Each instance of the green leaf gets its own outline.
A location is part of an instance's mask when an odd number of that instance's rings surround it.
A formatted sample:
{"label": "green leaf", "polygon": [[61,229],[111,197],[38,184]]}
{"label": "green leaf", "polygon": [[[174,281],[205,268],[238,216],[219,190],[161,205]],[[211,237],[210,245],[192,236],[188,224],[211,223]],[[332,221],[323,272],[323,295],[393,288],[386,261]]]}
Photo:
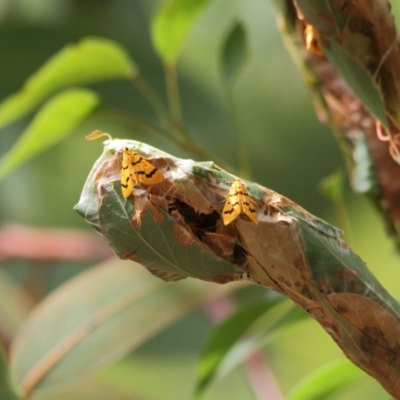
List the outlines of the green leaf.
{"label": "green leaf", "polygon": [[[257,333],[260,337],[265,336],[278,329],[296,322],[308,315],[294,307],[288,302],[284,302],[282,297],[278,299],[266,301],[260,301],[241,308],[234,314],[225,320],[214,329],[205,346],[199,361],[197,377],[196,393],[199,399],[209,385],[220,369],[222,363],[231,351],[240,344],[239,340],[254,324],[257,320],[268,321],[273,318],[277,309],[280,311],[280,315],[274,322],[269,325],[263,323],[262,326],[257,327]],[[238,362],[243,361],[248,354],[247,352],[242,352],[240,359],[235,360]],[[248,346],[249,351],[254,351],[253,346]],[[262,346],[259,342],[258,347]]]}
{"label": "green leaf", "polygon": [[[106,194],[103,199],[99,210],[101,230],[115,252],[122,258],[132,256],[136,260],[145,265],[154,267],[148,270],[159,277],[163,277],[167,280],[175,280],[190,277],[196,277],[200,279],[218,281],[222,278],[226,280],[225,274],[237,274],[242,272],[229,262],[218,258],[194,240],[184,231],[180,231],[173,218],[162,212],[162,222],[154,225],[154,216],[150,210],[144,211],[142,215],[141,228],[138,232],[131,223],[131,218],[134,214],[134,207],[132,202],[123,198],[120,188],[120,179],[113,184],[113,190]],[[118,226],[114,225],[116,219],[120,220]],[[179,252],[175,252],[177,248],[181,248]]]}
{"label": "green leaf", "polygon": [[198,365],[196,393],[198,395],[204,391],[214,377],[222,361],[239,339],[260,316],[264,314],[280,300],[271,302],[261,301],[241,308],[231,316],[226,319],[215,328],[208,339],[200,357]]}
{"label": "green leaf", "polygon": [[137,67],[123,47],[108,39],[89,37],[76,44],[68,45],[56,54],[32,76],[26,82],[21,90],[0,103],[0,128],[30,112],[49,96],[59,90],[71,86],[86,84],[107,80],[121,78],[130,79],[138,73]]}
{"label": "green leaf", "polygon": [[341,360],[322,367],[310,374],[299,383],[287,396],[287,400],[319,400],[340,390],[354,382],[365,377],[365,373],[346,360]]}
{"label": "green leaf", "polygon": [[206,285],[193,281],[167,286],[163,281],[156,279],[138,264],[116,260],[94,268],[69,281],[47,297],[34,311],[12,343],[11,361],[16,381],[24,396],[47,390],[58,390],[78,382],[83,378],[114,362],[201,304],[208,297],[222,290],[218,286]]}
{"label": "green leaf", "polygon": [[174,64],[179,56],[187,36],[199,15],[208,4],[209,0],[167,0],[162,5],[154,17],[152,23],[152,40],[156,51],[165,63],[170,64]]}
{"label": "green leaf", "polygon": [[243,69],[248,58],[248,54],[246,32],[243,26],[240,22],[236,22],[235,26],[230,31],[223,45],[221,63],[222,76],[226,85],[234,83]]}
{"label": "green leaf", "polygon": [[18,166],[59,142],[72,132],[94,109],[98,105],[99,100],[94,92],[83,89],[70,89],[56,95],[45,104],[37,114],[33,120],[14,145],[0,160],[0,180],[4,178],[9,172]]}
{"label": "green leaf", "polygon": [[14,384],[13,384],[8,364],[2,347],[0,345],[0,400],[16,400],[20,399],[15,390]]}
{"label": "green leaf", "polygon": [[340,169],[321,180],[319,186],[321,191],[323,195],[332,201],[343,200],[343,182],[344,178],[343,173]]}
{"label": "green leaf", "polygon": [[374,81],[373,76],[349,54],[341,47],[341,45],[332,40],[329,46],[324,46],[324,52],[330,63],[338,69],[338,70],[354,93],[375,116],[376,118],[380,120],[385,127],[388,127],[388,123],[385,111],[385,105],[379,87]]}

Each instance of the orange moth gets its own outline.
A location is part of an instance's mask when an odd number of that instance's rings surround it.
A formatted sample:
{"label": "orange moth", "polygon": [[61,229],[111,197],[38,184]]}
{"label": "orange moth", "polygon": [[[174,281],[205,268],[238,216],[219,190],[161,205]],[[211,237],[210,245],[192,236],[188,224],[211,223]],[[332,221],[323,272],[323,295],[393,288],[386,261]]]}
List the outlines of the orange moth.
{"label": "orange moth", "polygon": [[230,189],[222,212],[222,216],[224,225],[227,225],[233,221],[241,214],[245,214],[251,220],[256,223],[258,222],[257,214],[255,206],[250,196],[249,195],[245,185],[238,179],[235,179]]}
{"label": "orange moth", "polygon": [[[121,187],[123,196],[127,198],[130,196],[134,187],[138,183],[148,185],[159,183],[163,181],[163,175],[156,167],[138,153],[126,147],[122,151],[121,174]],[[102,136],[107,136],[111,141],[112,139],[111,135],[100,130],[96,130],[86,136],[86,140],[94,140]]]}
{"label": "orange moth", "polygon": [[125,198],[130,196],[134,187],[138,183],[148,185],[159,183],[163,181],[163,175],[155,166],[145,159],[139,154],[127,148],[124,148],[122,153],[121,172],[121,183],[122,193]]}
{"label": "orange moth", "polygon": [[322,49],[320,45],[320,42],[319,35],[315,27],[310,24],[306,24],[305,30],[304,32],[306,44],[306,49],[318,55],[322,55],[324,54]]}

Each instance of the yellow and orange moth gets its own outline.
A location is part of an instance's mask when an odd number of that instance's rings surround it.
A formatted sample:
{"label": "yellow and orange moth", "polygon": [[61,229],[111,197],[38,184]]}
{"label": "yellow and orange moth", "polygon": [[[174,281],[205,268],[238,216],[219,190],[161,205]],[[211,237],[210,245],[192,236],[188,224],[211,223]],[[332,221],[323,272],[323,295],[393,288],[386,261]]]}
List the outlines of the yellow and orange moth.
{"label": "yellow and orange moth", "polygon": [[224,225],[227,225],[236,219],[240,214],[244,214],[257,224],[258,220],[255,206],[249,195],[245,185],[238,179],[235,179],[229,191],[222,213],[223,221]]}
{"label": "yellow and orange moth", "polygon": [[319,35],[315,27],[310,24],[306,24],[305,30],[304,32],[306,44],[306,49],[318,55],[322,55],[324,54],[322,49],[320,45],[320,40]]}
{"label": "yellow and orange moth", "polygon": [[124,148],[122,153],[121,172],[121,185],[122,193],[125,198],[128,198],[132,193],[134,186],[138,183],[146,185],[150,185],[162,182],[164,178],[162,174],[155,166],[145,159],[139,154],[127,148]]}

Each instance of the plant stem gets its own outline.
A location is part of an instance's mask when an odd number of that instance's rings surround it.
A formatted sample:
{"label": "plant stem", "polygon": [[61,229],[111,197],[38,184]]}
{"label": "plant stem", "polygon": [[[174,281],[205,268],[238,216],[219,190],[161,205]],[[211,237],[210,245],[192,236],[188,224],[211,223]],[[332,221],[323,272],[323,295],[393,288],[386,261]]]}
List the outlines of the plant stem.
{"label": "plant stem", "polygon": [[234,168],[221,159],[197,144],[190,139],[190,137],[178,136],[169,130],[141,118],[123,112],[119,110],[109,109],[105,111],[112,118],[125,121],[139,130],[150,133],[168,140],[170,141],[180,148],[193,154],[201,160],[213,160],[222,168],[235,172]]}
{"label": "plant stem", "polygon": [[132,80],[136,87],[146,100],[153,109],[161,121],[169,121],[169,116],[168,111],[158,95],[141,75],[137,74]]}
{"label": "plant stem", "polygon": [[226,85],[226,95],[230,110],[232,115],[233,127],[235,138],[237,146],[237,155],[239,163],[239,167],[241,171],[242,171],[246,178],[251,178],[252,174],[249,153],[245,135],[241,126],[237,110],[237,106],[233,92],[233,87],[230,85]]}
{"label": "plant stem", "polygon": [[174,124],[179,132],[187,137],[187,134],[183,128],[183,122],[181,106],[179,92],[179,88],[176,68],[175,64],[169,64],[164,64],[164,68],[166,83],[166,87],[169,107],[170,111]]}
{"label": "plant stem", "polygon": [[133,78],[132,81],[143,96],[154,110],[160,121],[169,127],[179,135],[186,138],[190,138],[190,136],[184,127],[183,122],[179,95],[178,82],[176,73],[176,69],[174,65],[166,65],[165,70],[167,90],[168,101],[170,112],[165,106],[157,94],[142,76],[138,75]]}

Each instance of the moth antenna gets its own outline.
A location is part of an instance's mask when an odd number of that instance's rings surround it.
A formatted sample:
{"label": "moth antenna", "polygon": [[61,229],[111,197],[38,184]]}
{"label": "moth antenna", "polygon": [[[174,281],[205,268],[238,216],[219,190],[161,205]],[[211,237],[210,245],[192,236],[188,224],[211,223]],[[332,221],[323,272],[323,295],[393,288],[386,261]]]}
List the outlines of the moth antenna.
{"label": "moth antenna", "polygon": [[85,136],[85,139],[89,141],[98,139],[98,138],[103,136],[107,136],[109,140],[113,140],[112,136],[108,133],[104,132],[101,130],[95,130],[90,134]]}

